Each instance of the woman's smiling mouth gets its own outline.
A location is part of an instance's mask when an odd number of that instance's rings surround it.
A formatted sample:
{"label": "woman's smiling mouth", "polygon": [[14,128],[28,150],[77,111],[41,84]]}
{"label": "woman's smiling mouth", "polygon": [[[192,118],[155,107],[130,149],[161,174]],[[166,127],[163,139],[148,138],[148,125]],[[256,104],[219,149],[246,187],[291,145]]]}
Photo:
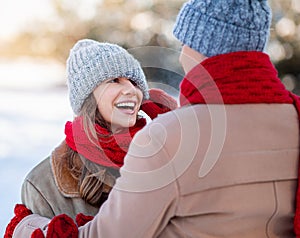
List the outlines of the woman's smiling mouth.
{"label": "woman's smiling mouth", "polygon": [[125,113],[132,114],[136,111],[135,110],[137,103],[132,101],[126,101],[124,102],[120,102],[115,104],[115,107],[125,112]]}

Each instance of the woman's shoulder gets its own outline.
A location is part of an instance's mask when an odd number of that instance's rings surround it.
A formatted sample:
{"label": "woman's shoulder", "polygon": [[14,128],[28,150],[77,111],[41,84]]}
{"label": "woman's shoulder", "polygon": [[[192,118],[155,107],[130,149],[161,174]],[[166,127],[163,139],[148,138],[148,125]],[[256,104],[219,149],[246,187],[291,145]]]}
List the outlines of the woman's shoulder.
{"label": "woman's shoulder", "polygon": [[23,187],[34,187],[34,189],[41,191],[50,191],[55,189],[56,187],[54,175],[52,165],[51,166],[53,154],[55,153],[55,151],[61,146],[59,145],[58,147],[53,150],[53,152],[34,167],[32,169],[27,175],[23,183]]}
{"label": "woman's shoulder", "polygon": [[49,177],[50,173],[51,175],[50,157],[49,155],[48,157],[44,159],[34,167],[32,169],[27,175],[25,179],[25,181],[30,181],[32,182],[36,180],[40,180],[44,177]]}

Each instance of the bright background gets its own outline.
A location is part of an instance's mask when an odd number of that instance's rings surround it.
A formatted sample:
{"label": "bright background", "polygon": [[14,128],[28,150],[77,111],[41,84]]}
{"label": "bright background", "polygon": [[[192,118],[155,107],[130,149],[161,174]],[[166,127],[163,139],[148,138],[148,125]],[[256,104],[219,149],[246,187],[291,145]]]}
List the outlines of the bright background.
{"label": "bright background", "polygon": [[[130,48],[142,46],[159,46],[178,50],[180,45],[172,35],[172,28],[178,11],[184,0],[172,0],[168,1],[158,0],[46,0],[0,0],[0,192],[0,236],[3,236],[6,225],[12,217],[14,205],[20,202],[20,187],[25,176],[37,163],[50,154],[53,148],[60,143],[64,136],[63,131],[66,120],[71,120],[73,116],[68,101],[65,76],[65,62],[71,47],[80,38],[90,38],[119,44],[126,48]],[[294,92],[299,93],[300,61],[300,0],[272,0],[270,2],[274,12],[270,42],[267,50],[279,71],[279,75],[286,86]],[[151,80],[168,84],[176,88],[181,77],[170,72],[150,69],[145,69],[145,73]],[[165,60],[172,63],[176,69],[181,70],[176,58]]]}

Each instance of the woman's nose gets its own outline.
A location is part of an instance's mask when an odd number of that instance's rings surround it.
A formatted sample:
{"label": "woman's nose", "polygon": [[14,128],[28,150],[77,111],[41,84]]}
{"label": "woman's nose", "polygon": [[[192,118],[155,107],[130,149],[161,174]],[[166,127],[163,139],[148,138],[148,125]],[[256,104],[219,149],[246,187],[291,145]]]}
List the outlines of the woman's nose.
{"label": "woman's nose", "polygon": [[127,79],[123,81],[123,91],[122,89],[123,94],[135,94],[136,92],[136,88],[134,84],[129,80],[127,80]]}

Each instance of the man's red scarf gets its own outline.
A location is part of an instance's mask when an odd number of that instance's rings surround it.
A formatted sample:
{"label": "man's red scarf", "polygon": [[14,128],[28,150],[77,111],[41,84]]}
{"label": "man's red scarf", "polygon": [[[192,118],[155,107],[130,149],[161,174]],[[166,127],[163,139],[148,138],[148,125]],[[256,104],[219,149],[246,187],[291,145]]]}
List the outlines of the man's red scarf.
{"label": "man's red scarf", "polygon": [[[194,68],[188,73],[181,83],[180,88],[180,102],[181,106],[189,104],[234,104],[257,103],[279,103],[294,104],[297,110],[300,119],[300,101],[299,97],[286,90],[277,75],[277,72],[267,55],[261,52],[236,52],[227,54],[210,57]],[[300,238],[300,186],[298,185],[296,201],[296,208],[294,222],[294,228],[296,236]]]}
{"label": "man's red scarf", "polygon": [[181,89],[180,100],[181,106],[187,104],[196,104],[200,103],[213,104],[225,103],[226,104],[261,103],[292,103],[293,101],[289,93],[277,77],[277,72],[270,61],[269,56],[261,52],[237,52],[233,53],[215,56],[207,59],[190,71],[181,83],[180,88]]}
{"label": "man's red scarf", "polygon": [[72,122],[68,121],[65,125],[66,142],[68,146],[79,153],[89,160],[100,165],[115,168],[120,168],[124,162],[124,158],[128,150],[128,148],[133,137],[136,133],[146,125],[146,121],[144,118],[137,120],[135,125],[122,132],[114,134],[97,124],[94,125],[96,131],[98,135],[98,140],[95,140],[90,134],[90,139],[85,132],[83,126],[83,117],[76,117]]}

